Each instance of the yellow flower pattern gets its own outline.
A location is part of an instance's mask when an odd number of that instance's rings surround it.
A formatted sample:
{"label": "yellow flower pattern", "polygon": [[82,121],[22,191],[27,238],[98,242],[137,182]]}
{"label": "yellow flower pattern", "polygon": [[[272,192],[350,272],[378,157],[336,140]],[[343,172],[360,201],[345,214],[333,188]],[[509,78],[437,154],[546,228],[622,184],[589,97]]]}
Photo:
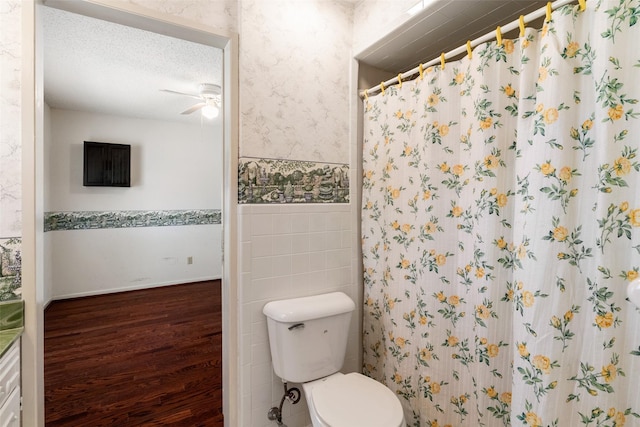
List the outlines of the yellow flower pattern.
{"label": "yellow flower pattern", "polygon": [[640,314],[626,298],[626,285],[640,277],[640,111],[640,51],[633,48],[640,35],[640,0],[588,0],[585,12],[577,4],[563,5],[541,29],[528,28],[519,39],[487,42],[476,47],[471,57],[425,70],[424,78],[393,86],[365,101],[363,142],[362,237],[364,288],[363,323],[363,372],[385,384],[401,399],[407,426],[538,426],[543,427],[640,425],[640,393],[635,393],[640,372]]}

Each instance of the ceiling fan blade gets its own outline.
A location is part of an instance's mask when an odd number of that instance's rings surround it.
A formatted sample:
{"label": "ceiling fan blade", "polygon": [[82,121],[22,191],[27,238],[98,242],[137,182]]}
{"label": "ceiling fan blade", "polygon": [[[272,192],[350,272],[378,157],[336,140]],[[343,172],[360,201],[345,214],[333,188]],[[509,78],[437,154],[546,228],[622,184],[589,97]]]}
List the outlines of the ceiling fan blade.
{"label": "ceiling fan blade", "polygon": [[182,92],[165,89],[160,89],[160,91],[166,92],[168,93],[180,95],[187,96],[198,99],[202,99],[201,96],[193,94],[186,93]]}
{"label": "ceiling fan blade", "polygon": [[190,114],[201,109],[208,104],[205,103],[203,102],[194,105],[188,109],[182,112],[181,114],[185,115]]}

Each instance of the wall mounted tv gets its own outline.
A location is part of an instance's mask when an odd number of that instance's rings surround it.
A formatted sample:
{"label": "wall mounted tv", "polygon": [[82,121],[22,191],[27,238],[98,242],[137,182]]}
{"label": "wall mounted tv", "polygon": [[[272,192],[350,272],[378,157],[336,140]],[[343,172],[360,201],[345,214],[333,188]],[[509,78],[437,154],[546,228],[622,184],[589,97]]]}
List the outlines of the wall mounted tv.
{"label": "wall mounted tv", "polygon": [[130,161],[131,145],[84,141],[84,153],[83,186],[90,186],[130,187]]}

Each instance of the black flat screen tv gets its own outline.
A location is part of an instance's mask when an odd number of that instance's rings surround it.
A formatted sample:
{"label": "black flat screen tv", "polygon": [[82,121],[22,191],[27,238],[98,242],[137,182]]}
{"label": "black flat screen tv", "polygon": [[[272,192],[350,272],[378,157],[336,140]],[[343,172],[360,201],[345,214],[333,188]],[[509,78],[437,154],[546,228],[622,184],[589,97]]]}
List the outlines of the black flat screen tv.
{"label": "black flat screen tv", "polygon": [[84,153],[83,186],[130,187],[130,159],[131,145],[87,141],[84,141]]}

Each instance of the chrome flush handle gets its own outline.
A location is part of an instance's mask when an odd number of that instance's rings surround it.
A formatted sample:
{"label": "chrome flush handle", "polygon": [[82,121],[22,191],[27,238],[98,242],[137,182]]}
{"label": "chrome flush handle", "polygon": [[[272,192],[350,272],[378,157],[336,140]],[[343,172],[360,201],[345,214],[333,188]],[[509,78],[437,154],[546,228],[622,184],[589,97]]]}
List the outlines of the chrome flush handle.
{"label": "chrome flush handle", "polygon": [[306,326],[305,325],[304,323],[296,323],[288,328],[288,330],[292,331],[293,330],[298,329],[302,329]]}

